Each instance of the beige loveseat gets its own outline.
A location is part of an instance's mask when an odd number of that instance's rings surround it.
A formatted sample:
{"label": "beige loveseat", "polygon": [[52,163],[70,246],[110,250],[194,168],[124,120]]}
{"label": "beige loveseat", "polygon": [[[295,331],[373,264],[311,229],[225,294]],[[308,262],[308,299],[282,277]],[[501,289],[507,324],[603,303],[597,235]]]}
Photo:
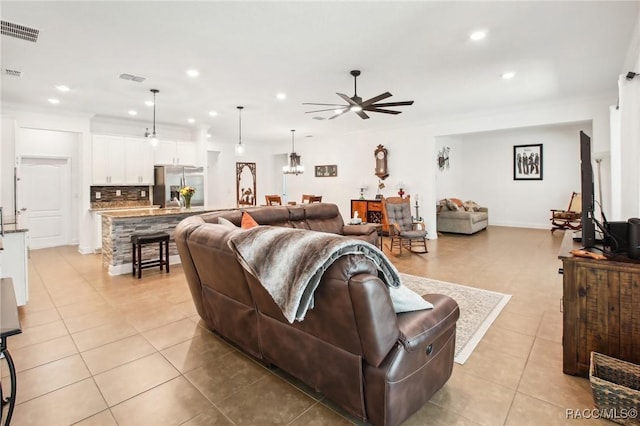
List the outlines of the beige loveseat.
{"label": "beige loveseat", "polygon": [[462,203],[459,199],[449,198],[441,201],[438,207],[439,211],[437,215],[437,232],[452,233],[473,234],[484,229],[488,226],[488,208],[484,207],[479,207],[476,203],[469,201]]}

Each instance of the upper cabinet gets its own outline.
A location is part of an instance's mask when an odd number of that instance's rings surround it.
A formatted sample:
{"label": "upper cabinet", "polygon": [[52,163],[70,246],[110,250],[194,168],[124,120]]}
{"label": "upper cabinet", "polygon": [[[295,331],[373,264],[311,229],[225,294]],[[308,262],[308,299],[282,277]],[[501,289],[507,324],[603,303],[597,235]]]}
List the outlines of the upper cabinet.
{"label": "upper cabinet", "polygon": [[155,164],[160,165],[176,165],[193,166],[197,165],[197,159],[196,144],[192,142],[171,141],[161,140],[155,150]]}
{"label": "upper cabinet", "polygon": [[129,138],[117,136],[93,135],[93,185],[153,185],[154,178],[153,173],[153,166],[154,150],[147,139]]}
{"label": "upper cabinet", "polygon": [[115,136],[93,135],[93,185],[125,185],[125,143],[124,138]]}
{"label": "upper cabinet", "polygon": [[154,150],[149,141],[145,139],[129,138],[125,138],[125,175],[127,184],[142,185],[154,185]]}

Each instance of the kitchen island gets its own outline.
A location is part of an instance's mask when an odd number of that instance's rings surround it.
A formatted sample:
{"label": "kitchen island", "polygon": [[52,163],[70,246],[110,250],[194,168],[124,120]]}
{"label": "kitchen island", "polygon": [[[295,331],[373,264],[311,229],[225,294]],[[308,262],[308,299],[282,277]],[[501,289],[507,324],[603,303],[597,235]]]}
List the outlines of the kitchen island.
{"label": "kitchen island", "polygon": [[[169,246],[170,264],[181,263],[173,238],[174,229],[180,221],[189,216],[219,210],[197,207],[195,208],[169,208],[165,209],[157,208],[105,211],[98,212],[102,217],[102,260],[110,275],[119,275],[132,272],[132,252],[131,235],[135,233],[146,233],[165,232],[170,235],[171,241]],[[143,258],[158,257],[158,247],[154,245],[148,245],[143,248]]]}

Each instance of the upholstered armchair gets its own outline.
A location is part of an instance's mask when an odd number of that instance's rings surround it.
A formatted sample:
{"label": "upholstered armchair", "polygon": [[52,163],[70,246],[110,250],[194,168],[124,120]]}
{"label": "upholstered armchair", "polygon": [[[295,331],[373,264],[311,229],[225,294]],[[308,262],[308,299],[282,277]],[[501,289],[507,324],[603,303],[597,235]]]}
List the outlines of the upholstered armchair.
{"label": "upholstered armchair", "polygon": [[402,246],[405,245],[412,253],[414,244],[423,250],[415,253],[428,253],[426,238],[427,234],[425,224],[421,222],[414,222],[412,216],[411,211],[410,196],[404,198],[400,197],[395,197],[383,198],[382,203],[384,216],[387,220],[389,225],[390,251],[393,251],[393,247],[398,247],[400,255],[402,252]]}

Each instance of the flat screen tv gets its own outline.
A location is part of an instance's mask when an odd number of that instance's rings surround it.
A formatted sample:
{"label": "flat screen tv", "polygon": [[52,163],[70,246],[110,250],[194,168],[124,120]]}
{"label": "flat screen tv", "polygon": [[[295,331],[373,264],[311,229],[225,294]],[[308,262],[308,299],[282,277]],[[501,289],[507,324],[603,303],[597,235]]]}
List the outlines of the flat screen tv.
{"label": "flat screen tv", "polygon": [[593,220],[594,214],[594,189],[593,170],[591,160],[591,138],[582,131],[580,131],[580,147],[581,169],[582,217],[581,216],[582,230],[582,246],[585,248],[591,248],[595,246],[596,239],[595,236],[595,224]]}

